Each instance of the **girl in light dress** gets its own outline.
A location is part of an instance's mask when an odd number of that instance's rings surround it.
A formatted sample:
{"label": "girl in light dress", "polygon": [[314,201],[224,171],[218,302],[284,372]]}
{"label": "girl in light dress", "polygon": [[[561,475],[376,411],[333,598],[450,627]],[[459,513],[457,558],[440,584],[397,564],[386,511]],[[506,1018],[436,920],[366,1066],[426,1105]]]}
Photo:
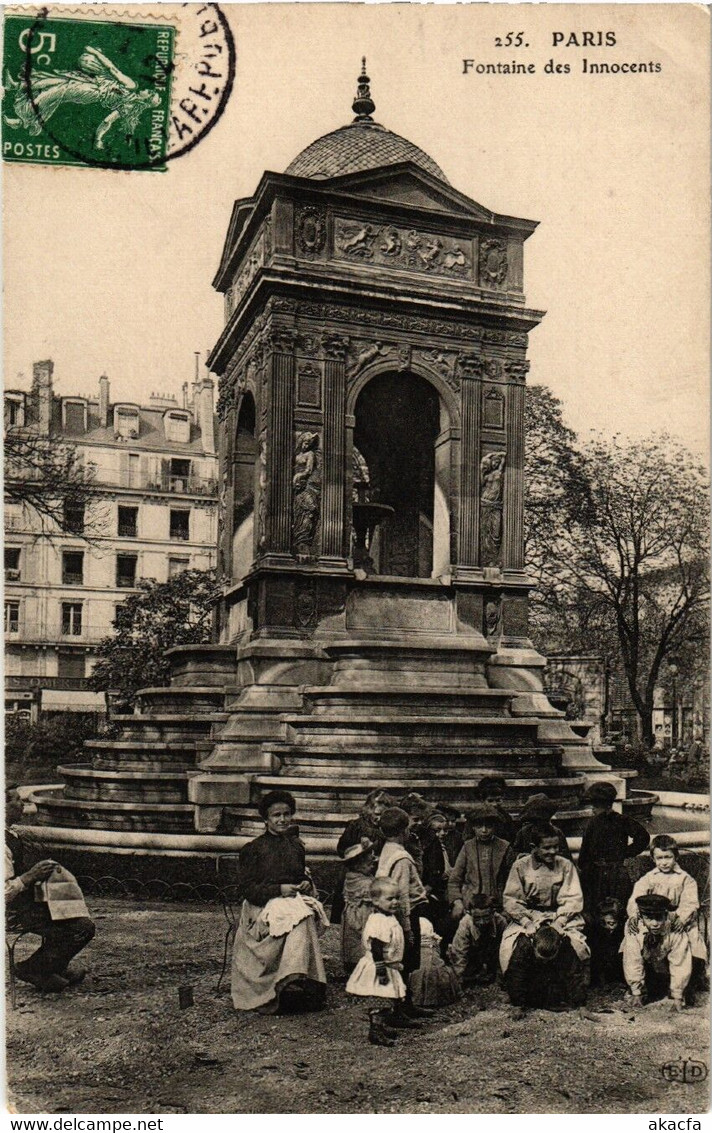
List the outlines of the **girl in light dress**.
{"label": "girl in light dress", "polygon": [[392,1046],[403,1015],[406,987],[401,974],[404,949],[404,935],[395,913],[398,907],[399,894],[396,885],[387,878],[378,878],[371,883],[370,896],[374,910],[369,916],[363,929],[362,942],[365,951],[348,980],[345,991],[352,995],[391,1001],[393,1010],[379,1006],[369,1010],[369,1041],[375,1045]]}

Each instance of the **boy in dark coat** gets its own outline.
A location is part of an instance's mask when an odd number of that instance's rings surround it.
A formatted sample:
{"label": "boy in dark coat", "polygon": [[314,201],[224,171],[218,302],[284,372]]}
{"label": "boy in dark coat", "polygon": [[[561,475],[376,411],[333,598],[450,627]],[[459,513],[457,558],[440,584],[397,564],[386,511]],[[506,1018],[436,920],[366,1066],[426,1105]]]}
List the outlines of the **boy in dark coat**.
{"label": "boy in dark coat", "polygon": [[627,858],[635,857],[647,849],[650,841],[649,834],[643,826],[633,818],[612,810],[617,795],[615,786],[608,782],[593,782],[584,794],[584,801],[592,805],[594,815],[588,822],[583,833],[578,865],[586,907],[592,909],[603,900],[613,898],[625,902],[630,895],[631,883],[624,863]]}

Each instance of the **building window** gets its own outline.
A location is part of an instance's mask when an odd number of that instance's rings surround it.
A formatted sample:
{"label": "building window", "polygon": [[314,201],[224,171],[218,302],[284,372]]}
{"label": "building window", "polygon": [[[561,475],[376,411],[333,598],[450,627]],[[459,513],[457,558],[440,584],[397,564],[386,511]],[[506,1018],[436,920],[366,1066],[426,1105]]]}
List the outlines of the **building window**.
{"label": "building window", "polygon": [[65,502],[63,506],[63,516],[62,527],[65,532],[76,534],[81,534],[84,532],[85,520],[85,506],[82,502],[78,504]]}
{"label": "building window", "polygon": [[191,464],[190,460],[177,458],[172,458],[170,462],[170,477],[169,490],[173,492],[182,493],[187,493],[190,489],[190,482]]}
{"label": "building window", "polygon": [[63,401],[63,419],[64,431],[71,435],[80,435],[86,432],[87,428],[87,407],[86,402],[80,401]]}
{"label": "building window", "polygon": [[128,479],[127,487],[140,487],[140,459],[139,454],[130,453],[128,456]]}
{"label": "building window", "polygon": [[137,561],[137,555],[118,555],[116,562],[116,586],[122,588],[130,588],[135,586]]}
{"label": "building window", "polygon": [[171,509],[170,514],[169,537],[173,539],[187,541],[189,540],[189,520],[190,512],[187,510],[177,510]]}
{"label": "building window", "polygon": [[190,442],[190,420],[187,411],[168,411],[164,416],[164,427],[166,439],[169,441],[182,444]]}
{"label": "building window", "polygon": [[172,578],[188,569],[190,561],[188,557],[179,557],[169,556],[168,563],[168,579]]}
{"label": "building window", "polygon": [[139,412],[138,407],[132,406],[114,407],[114,434],[116,439],[136,439],[139,435]]}
{"label": "building window", "polygon": [[62,582],[66,585],[83,585],[83,568],[84,552],[64,551],[62,554]]}
{"label": "building window", "polygon": [[57,674],[59,678],[69,678],[73,679],[85,677],[85,656],[84,652],[65,651],[58,650],[58,667]]}
{"label": "building window", "polygon": [[4,565],[5,581],[10,582],[15,582],[19,581],[21,576],[20,563],[20,559],[21,549],[19,548],[6,546],[4,550]]}
{"label": "building window", "polygon": [[6,396],[4,403],[4,420],[6,428],[17,427],[21,427],[25,425],[24,414],[24,400],[23,396],[17,397]]}
{"label": "building window", "polygon": [[5,624],[4,622],[5,633],[19,633],[19,615],[20,605],[19,601],[6,600],[4,606]]}
{"label": "building window", "polygon": [[62,603],[62,634],[66,636],[79,636],[82,632],[82,603]]}
{"label": "building window", "polygon": [[137,537],[138,507],[122,506],[118,506],[118,535],[121,537]]}

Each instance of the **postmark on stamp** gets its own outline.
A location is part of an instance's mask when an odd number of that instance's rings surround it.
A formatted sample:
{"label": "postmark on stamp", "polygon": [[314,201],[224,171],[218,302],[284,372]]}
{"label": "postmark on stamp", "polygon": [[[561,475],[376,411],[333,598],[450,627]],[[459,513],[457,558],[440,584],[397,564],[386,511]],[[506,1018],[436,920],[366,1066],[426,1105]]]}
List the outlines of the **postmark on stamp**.
{"label": "postmark on stamp", "polygon": [[232,88],[235,68],[234,45],[230,29],[217,4],[182,5],[179,27],[164,19],[142,23],[128,19],[103,18],[101,7],[56,16],[47,9],[35,14],[5,16],[4,80],[2,149],[5,161],[130,170],[165,170],[168,162],[190,151],[219,121]]}

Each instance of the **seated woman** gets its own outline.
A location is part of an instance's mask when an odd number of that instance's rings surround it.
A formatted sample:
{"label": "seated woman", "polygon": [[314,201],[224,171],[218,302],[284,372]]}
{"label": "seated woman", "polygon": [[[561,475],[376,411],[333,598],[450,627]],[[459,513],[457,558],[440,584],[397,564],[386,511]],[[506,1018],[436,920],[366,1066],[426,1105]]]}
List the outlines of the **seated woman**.
{"label": "seated woman", "polygon": [[317,1009],[324,1005],[326,987],[326,975],[317,935],[317,926],[328,924],[323,908],[315,898],[313,886],[306,869],[304,845],[290,831],[296,806],[293,796],[288,791],[276,790],[268,793],[260,800],[259,811],[266,824],[266,832],[244,846],[240,854],[240,878],[244,901],[235,939],[231,981],[232,1001],[237,1010],[256,1010],[264,1014],[275,1014],[280,1011]]}

